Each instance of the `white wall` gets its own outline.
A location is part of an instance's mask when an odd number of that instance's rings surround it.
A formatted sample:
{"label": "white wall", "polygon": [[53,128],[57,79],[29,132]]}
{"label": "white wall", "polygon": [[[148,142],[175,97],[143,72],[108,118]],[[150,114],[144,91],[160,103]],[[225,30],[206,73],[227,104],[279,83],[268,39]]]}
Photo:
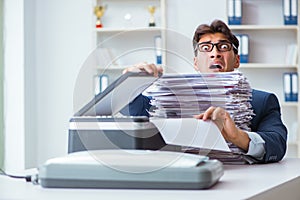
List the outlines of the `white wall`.
{"label": "white wall", "polygon": [[36,0],[36,25],[35,29],[36,33],[36,95],[37,99],[36,110],[37,108],[36,117],[37,145],[38,156],[37,163],[43,163],[46,159],[67,153],[68,122],[73,113],[73,92],[76,79],[82,63],[83,63],[91,50],[92,38],[92,9],[90,0],[42,0],[44,1]]}
{"label": "white wall", "polygon": [[5,0],[5,144],[5,169],[10,170],[17,170],[37,166],[49,158],[62,155],[67,153],[68,122],[73,113],[73,90],[80,67],[91,50],[92,20],[91,1],[83,0],[42,0],[26,0],[25,6],[22,0]]}
{"label": "white wall", "polygon": [[35,12],[35,0],[26,0],[26,3],[24,5],[24,40],[24,64],[25,68],[24,73],[24,88],[25,102],[25,136],[25,156],[25,168],[34,167],[37,162],[37,156],[39,151],[37,149],[37,129],[36,125],[37,115],[36,116],[37,110],[36,106],[37,102],[37,98],[36,91],[37,87],[36,70],[36,35],[35,26],[36,28],[35,19],[36,19]]}
{"label": "white wall", "polygon": [[8,0],[4,2],[4,74],[4,140],[5,144],[4,155],[4,167],[7,169],[14,169],[16,170],[25,168],[25,161],[24,152],[25,144],[24,140],[25,136],[24,109],[24,41],[23,6],[24,8],[23,0]]}

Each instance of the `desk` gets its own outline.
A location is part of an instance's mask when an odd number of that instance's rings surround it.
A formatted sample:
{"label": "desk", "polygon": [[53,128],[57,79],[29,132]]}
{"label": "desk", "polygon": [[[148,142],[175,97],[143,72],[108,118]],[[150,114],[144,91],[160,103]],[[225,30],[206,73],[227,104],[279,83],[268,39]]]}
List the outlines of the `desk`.
{"label": "desk", "polygon": [[211,188],[206,190],[135,190],[131,189],[127,190],[103,189],[63,189],[43,188],[40,186],[25,182],[25,180],[14,179],[4,176],[0,176],[0,199],[41,199],[45,200],[50,199],[55,199],[86,200],[101,199],[106,200],[110,199],[127,200],[156,200],[161,199],[165,200],[169,199],[173,200],[182,199],[186,200],[199,199],[220,199],[224,200],[243,199],[282,199],[286,200],[293,199],[300,199],[300,159],[292,158],[287,158],[278,163],[255,165],[224,165],[225,173],[217,184]]}

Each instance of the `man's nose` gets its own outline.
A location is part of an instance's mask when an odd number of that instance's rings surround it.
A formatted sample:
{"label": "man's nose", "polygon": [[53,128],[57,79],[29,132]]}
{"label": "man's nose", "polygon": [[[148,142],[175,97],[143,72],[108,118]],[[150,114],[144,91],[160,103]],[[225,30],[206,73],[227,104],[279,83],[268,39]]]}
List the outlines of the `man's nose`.
{"label": "man's nose", "polygon": [[216,46],[215,45],[210,53],[211,54],[210,57],[213,58],[220,58],[222,55],[220,51],[218,50]]}

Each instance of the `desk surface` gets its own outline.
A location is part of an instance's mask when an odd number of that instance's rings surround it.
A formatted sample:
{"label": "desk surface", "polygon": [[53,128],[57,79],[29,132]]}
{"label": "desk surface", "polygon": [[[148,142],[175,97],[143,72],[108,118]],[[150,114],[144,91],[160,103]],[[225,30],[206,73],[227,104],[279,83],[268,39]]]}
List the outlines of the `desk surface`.
{"label": "desk surface", "polygon": [[181,199],[237,199],[300,199],[300,159],[292,158],[287,158],[278,163],[254,165],[224,165],[225,173],[217,184],[211,188],[206,190],[135,190],[131,189],[127,190],[105,189],[64,189],[42,188],[41,186],[30,183],[26,183],[25,180],[15,179],[4,176],[0,176],[0,199],[70,199],[74,200],[95,199],[118,199],[127,200],[163,199],[165,200],[170,199],[174,200]]}

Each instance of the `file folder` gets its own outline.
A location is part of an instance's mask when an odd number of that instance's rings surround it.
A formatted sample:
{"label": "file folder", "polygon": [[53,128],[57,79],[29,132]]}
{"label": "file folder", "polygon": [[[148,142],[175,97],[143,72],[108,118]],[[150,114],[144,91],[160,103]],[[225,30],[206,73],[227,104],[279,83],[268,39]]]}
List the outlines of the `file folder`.
{"label": "file folder", "polygon": [[248,63],[249,61],[249,36],[246,34],[237,34],[236,36],[239,41],[239,43],[240,45],[238,54],[240,55],[240,63]]}
{"label": "file folder", "polygon": [[93,84],[95,84],[94,88],[95,94],[96,95],[102,92],[108,87],[109,81],[109,76],[105,74],[101,74],[103,75],[96,75],[94,79],[95,83]]}
{"label": "file folder", "polygon": [[161,36],[156,36],[155,39],[155,48],[156,64],[160,65],[158,64],[162,64],[162,48],[161,50],[162,45],[162,41]]}
{"label": "file folder", "polygon": [[241,38],[242,43],[241,54],[241,62],[244,63],[248,63],[249,53],[249,36],[245,34],[243,34]]}
{"label": "file folder", "polygon": [[297,102],[298,100],[298,74],[295,72],[287,72],[283,74],[284,86],[284,93],[285,101],[288,102]]}
{"label": "file folder", "polygon": [[291,78],[290,73],[285,73],[283,74],[284,88],[284,93],[285,101],[291,101]]}
{"label": "file folder", "polygon": [[227,5],[228,3],[228,24],[231,25],[241,25],[242,21],[242,1],[240,0],[228,0]]}
{"label": "file folder", "polygon": [[292,73],[291,76],[292,76],[291,80],[292,82],[292,86],[291,95],[292,101],[293,101],[297,102],[298,100],[298,74],[296,73]]}
{"label": "file folder", "polygon": [[297,25],[298,19],[297,21],[298,15],[298,1],[296,0],[283,0],[283,6],[284,24],[287,25]]}

